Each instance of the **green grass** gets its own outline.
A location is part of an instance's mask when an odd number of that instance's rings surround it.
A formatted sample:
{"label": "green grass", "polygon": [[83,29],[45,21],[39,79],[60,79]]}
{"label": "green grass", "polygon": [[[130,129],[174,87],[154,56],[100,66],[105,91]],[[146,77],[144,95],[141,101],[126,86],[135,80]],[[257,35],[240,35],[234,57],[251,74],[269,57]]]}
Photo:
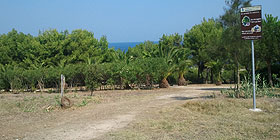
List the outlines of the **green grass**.
{"label": "green grass", "polygon": [[[231,88],[226,90],[222,90],[221,92],[229,97],[234,98],[252,98],[253,96],[253,86],[252,81],[250,78],[244,77],[244,80],[242,81],[241,82],[239,89]],[[271,88],[267,83],[265,79],[261,79],[259,74],[257,75],[256,76],[256,96],[259,97],[264,97],[279,98],[280,96],[279,92],[279,88]],[[276,83],[277,87],[279,83]]]}
{"label": "green grass", "polygon": [[86,106],[88,104],[88,100],[87,99],[83,99],[81,103],[78,105],[79,107]]}
{"label": "green grass", "polygon": [[151,114],[149,118],[134,122],[127,127],[117,132],[112,132],[104,137],[104,139],[135,139],[139,140],[154,139],[167,140],[190,139],[280,139],[280,99],[262,98],[257,100],[257,107],[262,109],[262,112],[252,112],[248,110],[252,107],[252,99],[231,99],[219,97],[219,98],[203,100],[193,100],[187,101],[184,105],[162,109]]}

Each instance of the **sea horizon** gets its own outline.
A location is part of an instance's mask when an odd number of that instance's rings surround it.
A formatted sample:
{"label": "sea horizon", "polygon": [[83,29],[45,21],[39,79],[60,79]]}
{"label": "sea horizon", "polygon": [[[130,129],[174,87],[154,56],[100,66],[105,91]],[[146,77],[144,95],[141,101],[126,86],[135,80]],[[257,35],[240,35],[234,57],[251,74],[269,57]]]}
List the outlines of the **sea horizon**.
{"label": "sea horizon", "polygon": [[[123,51],[127,51],[130,46],[131,48],[136,46],[137,45],[138,45],[145,42],[146,41],[141,41],[143,42],[109,42],[108,46],[109,48],[113,48],[117,50],[117,49],[121,49]],[[152,41],[150,42],[157,43],[158,43],[158,41]]]}

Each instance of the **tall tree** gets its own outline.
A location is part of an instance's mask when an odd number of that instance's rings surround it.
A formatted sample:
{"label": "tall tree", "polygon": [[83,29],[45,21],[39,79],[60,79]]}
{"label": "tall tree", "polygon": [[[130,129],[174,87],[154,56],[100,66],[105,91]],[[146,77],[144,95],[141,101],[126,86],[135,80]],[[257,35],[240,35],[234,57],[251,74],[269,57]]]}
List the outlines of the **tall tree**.
{"label": "tall tree", "polygon": [[208,19],[210,20],[203,19],[202,23],[198,25],[193,26],[193,28],[189,31],[184,34],[184,41],[183,43],[184,47],[188,48],[191,50],[192,58],[194,64],[197,64],[198,68],[198,81],[202,83],[204,80],[202,73],[206,67],[205,64],[209,63],[211,61],[217,61],[220,51],[219,52],[222,32],[223,30],[221,25],[213,19]]}
{"label": "tall tree", "polygon": [[42,46],[42,50],[40,51],[39,58],[42,62],[44,67],[45,66],[57,66],[59,65],[61,60],[63,60],[65,56],[63,53],[63,41],[65,38],[64,34],[60,33],[57,30],[53,29],[55,30],[50,30],[44,31],[44,32],[39,34],[37,38],[40,43]]}
{"label": "tall tree", "polygon": [[165,67],[165,71],[162,71],[162,75],[160,83],[160,87],[162,88],[166,88],[169,87],[169,84],[167,80],[168,76],[171,75],[175,68],[175,63],[174,58],[176,54],[178,49],[178,48],[175,46],[180,44],[180,37],[175,37],[179,35],[177,34],[173,35],[169,35],[171,36],[164,35],[161,37],[159,43],[158,48],[159,49],[155,50],[156,57],[161,58],[163,58],[160,60],[164,61],[161,66],[162,68]]}
{"label": "tall tree", "polygon": [[270,86],[273,86],[272,76],[272,72],[271,65],[278,60],[276,59],[279,58],[280,52],[279,44],[280,40],[280,30],[278,17],[274,17],[271,15],[265,15],[265,19],[263,20],[262,35],[262,39],[257,43],[260,45],[256,45],[256,47],[257,55],[266,63],[268,74],[268,79]]}
{"label": "tall tree", "polygon": [[223,37],[224,45],[226,49],[229,53],[231,59],[232,57],[235,64],[236,69],[237,85],[237,89],[240,82],[240,76],[239,71],[240,67],[240,63],[242,55],[241,55],[244,50],[245,49],[246,49],[245,41],[241,41],[241,33],[240,14],[240,8],[243,7],[247,7],[251,5],[250,2],[253,0],[226,0],[226,2],[227,8],[225,8],[225,12],[221,17],[220,15],[220,20],[224,28]]}
{"label": "tall tree", "polygon": [[[99,53],[94,53],[98,50],[101,50],[101,46],[99,44],[97,39],[95,38],[93,33],[86,30],[83,30],[80,29],[72,31],[72,33],[67,36],[63,42],[63,55],[67,57],[66,60],[67,63],[73,63],[71,64],[86,62],[84,61],[88,61],[88,58],[94,57],[97,55],[99,55]],[[93,59],[90,60],[94,61]]]}

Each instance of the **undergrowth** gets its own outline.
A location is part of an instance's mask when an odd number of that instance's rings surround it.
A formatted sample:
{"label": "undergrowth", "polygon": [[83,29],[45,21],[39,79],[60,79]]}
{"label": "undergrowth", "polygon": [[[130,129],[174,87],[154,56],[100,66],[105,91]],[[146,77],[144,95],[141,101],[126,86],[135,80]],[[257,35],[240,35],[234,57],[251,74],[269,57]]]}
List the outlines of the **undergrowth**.
{"label": "undergrowth", "polygon": [[[222,90],[221,93],[227,95],[228,97],[235,98],[252,98],[253,96],[253,86],[251,78],[244,77],[244,79],[241,83],[240,87],[238,88],[239,89],[230,87],[232,88],[226,90]],[[268,82],[264,79],[265,78],[261,79],[259,74],[257,75],[256,76],[256,96],[259,97],[266,97],[279,98],[280,96],[279,91],[280,90],[276,88],[272,88],[266,83]],[[277,83],[276,85],[278,85]]]}

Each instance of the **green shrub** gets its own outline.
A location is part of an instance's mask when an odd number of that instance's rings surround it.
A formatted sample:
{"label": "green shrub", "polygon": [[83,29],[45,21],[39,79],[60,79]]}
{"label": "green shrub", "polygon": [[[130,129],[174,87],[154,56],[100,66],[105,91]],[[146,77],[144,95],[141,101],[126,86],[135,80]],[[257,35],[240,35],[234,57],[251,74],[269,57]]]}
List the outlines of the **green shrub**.
{"label": "green shrub", "polygon": [[55,88],[59,89],[60,81],[60,77],[61,73],[62,73],[60,68],[54,67],[51,67],[49,68],[46,69],[45,77],[45,81],[44,79],[47,88],[55,87]]}
{"label": "green shrub", "polygon": [[187,73],[184,75],[185,79],[189,81],[189,83],[198,83],[199,82],[197,78],[198,76],[197,77],[198,69],[196,67],[193,67],[189,68]]}
{"label": "green shrub", "polygon": [[[244,79],[245,80],[241,81],[241,85],[239,89],[231,88],[227,90],[221,91],[223,93],[229,96],[229,97],[236,98],[252,98],[253,96],[253,86],[252,81],[250,78],[244,77]],[[257,74],[256,77],[256,96],[259,97],[265,97],[263,96],[270,97],[280,97],[280,95],[273,92],[274,90],[273,88],[269,88],[265,79],[263,77],[261,80],[260,74]]]}
{"label": "green shrub", "polygon": [[221,77],[222,77],[224,83],[229,84],[231,84],[234,80],[234,71],[232,70],[224,70],[222,73]]}
{"label": "green shrub", "polygon": [[273,84],[274,82],[274,87],[279,88],[280,88],[280,76],[279,78],[277,74],[272,74]]}
{"label": "green shrub", "polygon": [[11,92],[17,93],[21,91],[23,89],[24,85],[24,81],[23,72],[24,70],[20,68],[13,66],[15,67],[10,66],[6,66],[3,71],[3,77],[5,81],[7,81],[8,84],[9,82],[9,88],[13,91]]}
{"label": "green shrub", "polygon": [[84,85],[85,77],[84,72],[84,68],[87,66],[84,64],[69,64],[67,65],[63,68],[62,73],[65,77],[66,79],[66,83],[71,87],[76,86],[80,86]]}
{"label": "green shrub", "polygon": [[98,65],[88,65],[84,73],[85,77],[85,82],[87,89],[89,89],[91,92],[91,96],[93,95],[93,91],[98,87],[101,85],[102,78],[101,71],[101,67]]}

